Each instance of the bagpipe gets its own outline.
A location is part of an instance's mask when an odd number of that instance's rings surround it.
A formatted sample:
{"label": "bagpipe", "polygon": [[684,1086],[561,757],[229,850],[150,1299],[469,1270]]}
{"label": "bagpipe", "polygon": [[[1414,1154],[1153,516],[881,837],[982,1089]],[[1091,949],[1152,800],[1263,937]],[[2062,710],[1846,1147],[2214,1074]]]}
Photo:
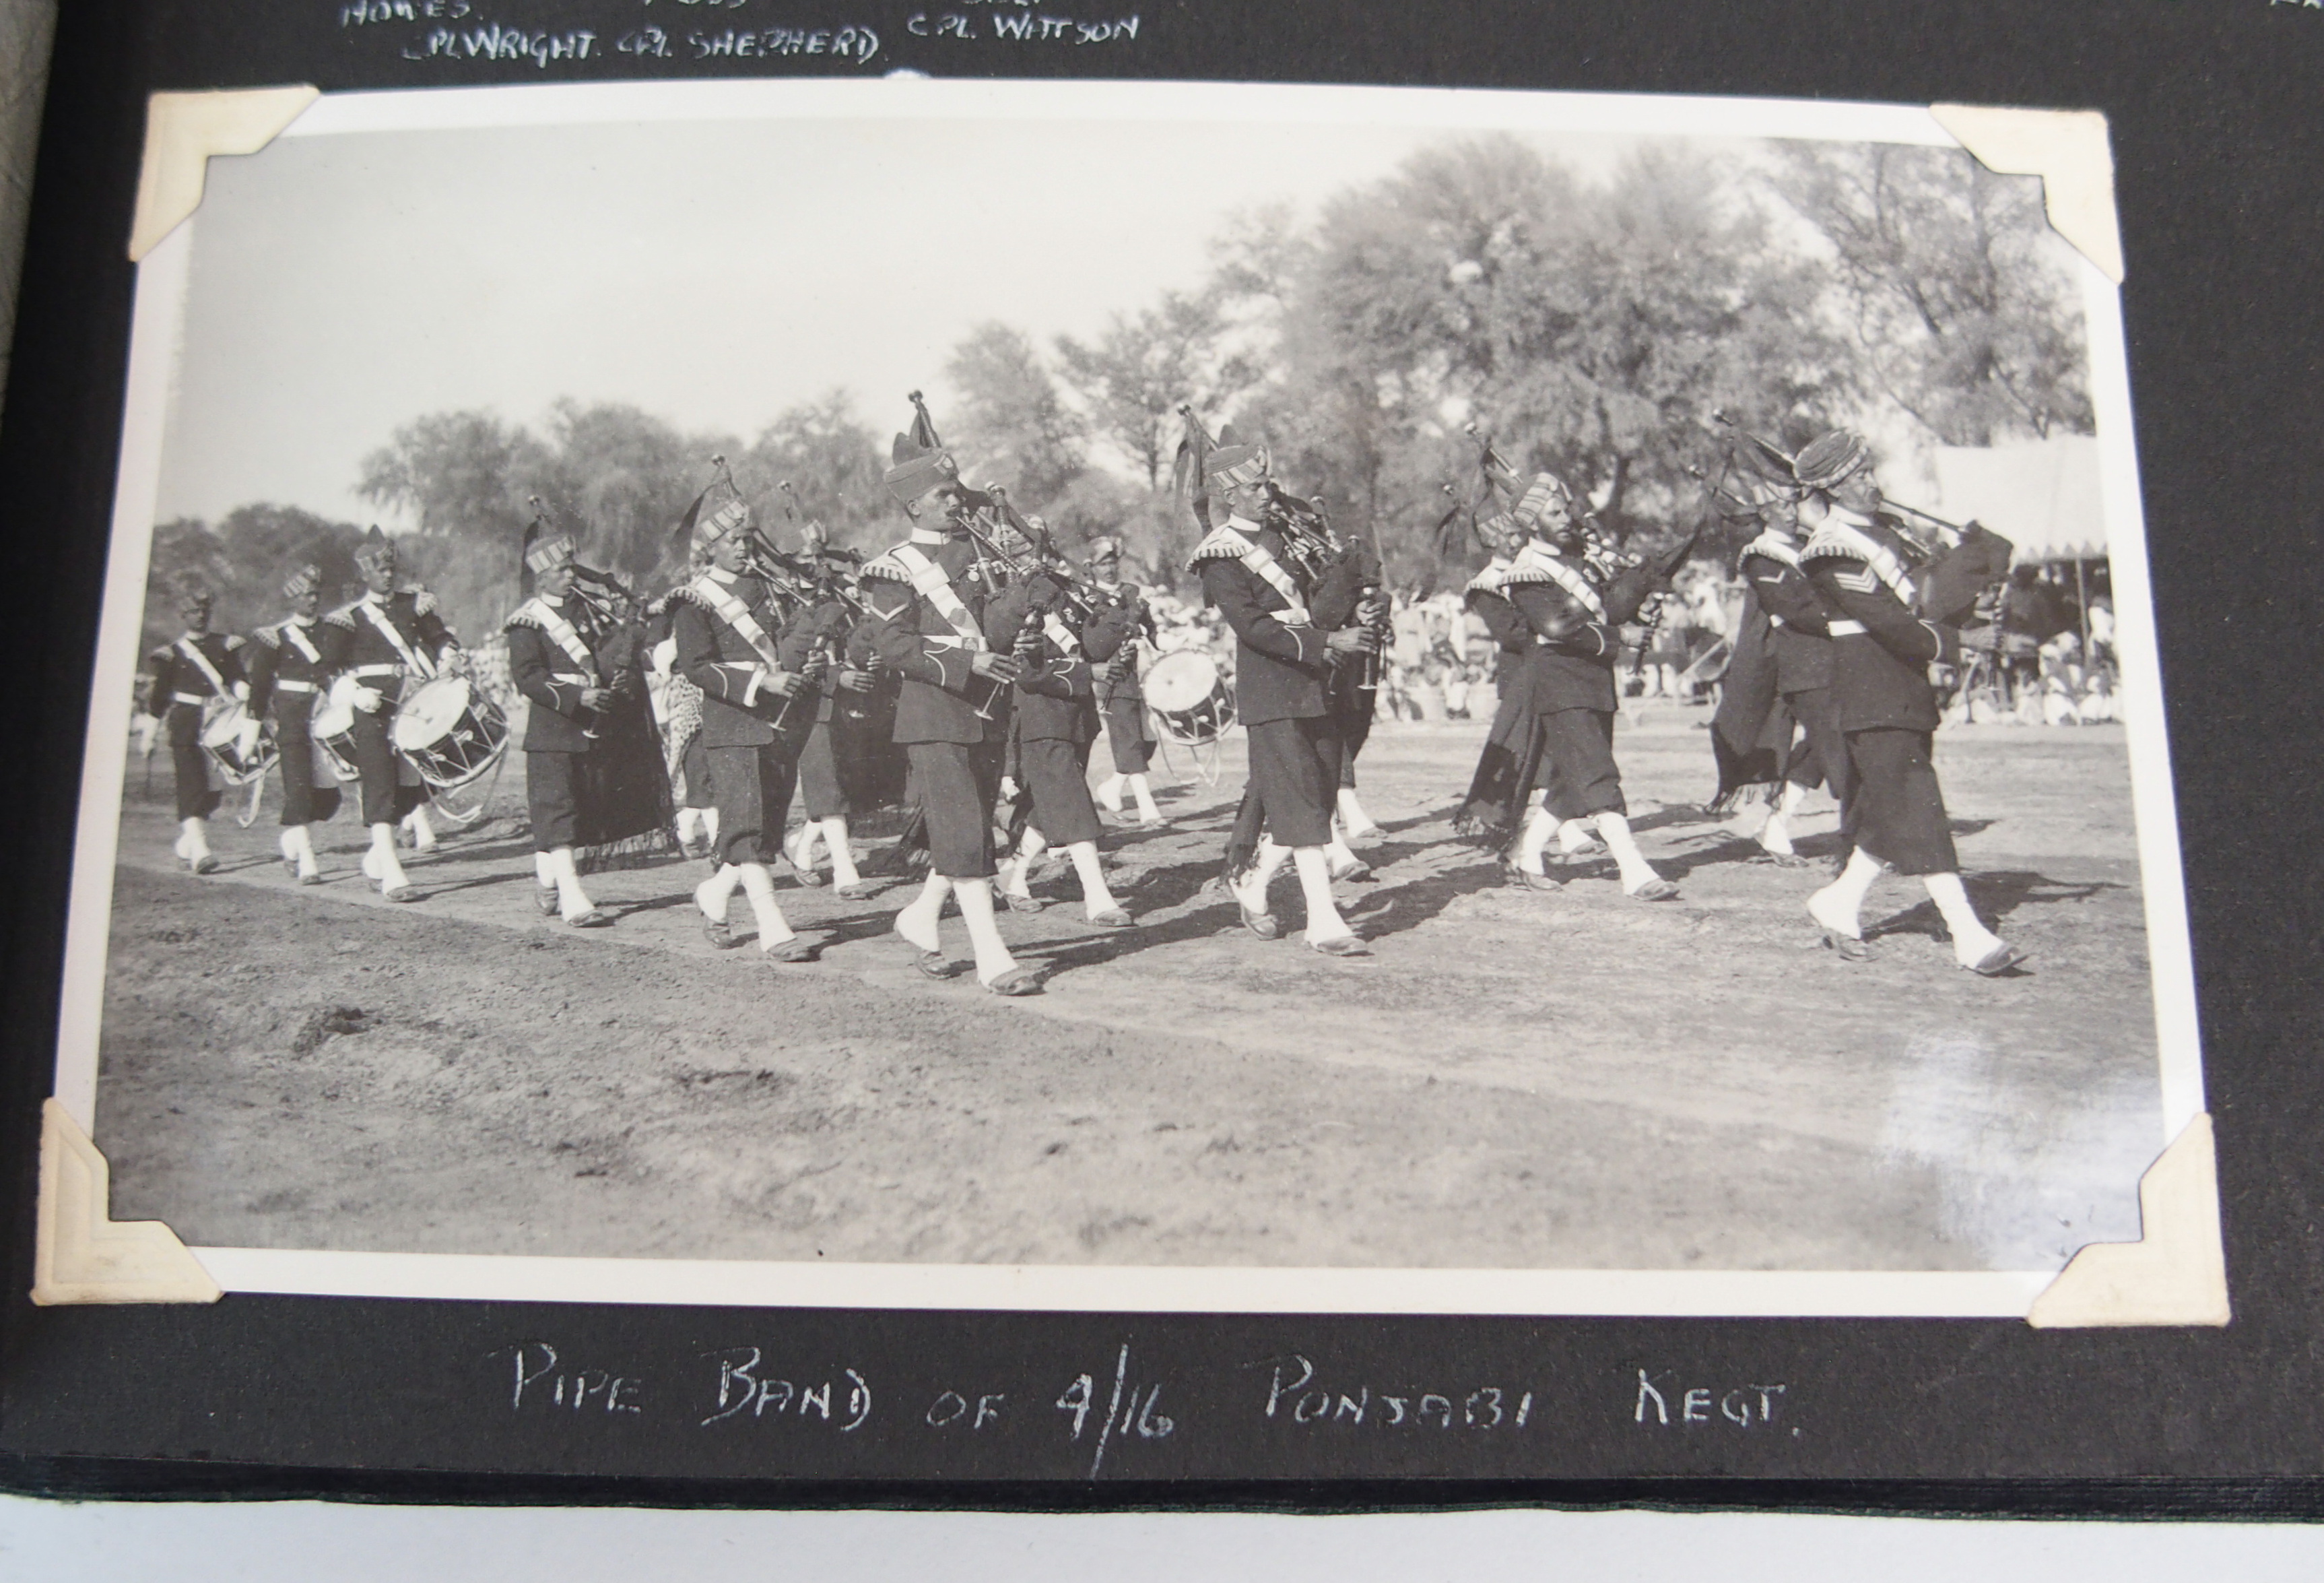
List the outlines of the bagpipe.
{"label": "bagpipe", "polygon": [[[1881,494],[1874,512],[1875,520],[1889,529],[1908,551],[1904,558],[1914,576],[1914,615],[1941,625],[1958,625],[1981,606],[1992,604],[2006,579],[2015,547],[2011,541],[1975,521],[1956,523]],[[1768,494],[1749,498],[1725,493],[1724,498],[1757,519],[1768,510],[1793,507],[1809,492],[1796,481],[1794,455],[1766,438],[1744,430],[1722,409],[1712,410],[1713,421],[1749,441],[1757,453],[1783,475]]]}

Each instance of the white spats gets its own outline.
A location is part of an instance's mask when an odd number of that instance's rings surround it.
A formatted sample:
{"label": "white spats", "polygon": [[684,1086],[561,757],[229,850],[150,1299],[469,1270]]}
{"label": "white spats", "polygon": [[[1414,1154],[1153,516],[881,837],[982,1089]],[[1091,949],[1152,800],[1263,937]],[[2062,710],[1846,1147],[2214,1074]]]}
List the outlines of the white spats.
{"label": "white spats", "polygon": [[840,886],[853,886],[861,884],[861,875],[853,859],[848,822],[844,815],[834,815],[820,820],[819,825],[831,858],[833,883]]}
{"label": "white spats", "polygon": [[1597,844],[1591,820],[1582,819],[1563,820],[1556,828],[1561,854],[1570,856],[1590,850]]}
{"label": "white spats", "polygon": [[1335,814],[1330,823],[1330,838],[1324,849],[1331,871],[1344,872],[1361,866],[1361,862],[1348,845],[1342,821]]}
{"label": "white spats", "polygon": [[558,884],[558,867],[551,852],[535,851],[534,856],[537,885],[544,889],[554,888]]}
{"label": "white spats", "polygon": [[707,921],[721,924],[725,922],[730,902],[742,879],[742,870],[739,865],[726,864],[696,887],[695,894],[697,909]]}
{"label": "white spats", "polygon": [[1130,777],[1117,772],[1101,782],[1095,790],[1095,795],[1100,803],[1110,811],[1119,815],[1123,810],[1123,793]]}
{"label": "white spats", "polygon": [[985,879],[964,879],[952,882],[953,891],[968,930],[979,980],[988,986],[1003,976],[1016,970],[1018,965],[1003,941],[995,919],[991,882]]}
{"label": "white spats", "polygon": [[700,810],[703,825],[709,841],[715,846],[718,839],[720,832],[720,819],[718,810],[714,806]]}
{"label": "white spats", "polygon": [[754,916],[761,950],[770,949],[794,939],[794,933],[783,915],[776,899],[771,874],[764,864],[752,863],[738,866],[740,883]]}
{"label": "white spats", "polygon": [[1923,884],[1951,933],[1956,961],[1964,967],[1973,967],[2004,947],[2004,942],[1982,924],[1969,901],[1959,873],[1923,875]]}
{"label": "white spats", "polygon": [[410,881],[401,868],[395,847],[395,825],[383,821],[370,826],[371,845],[363,864],[364,874],[378,882],[383,894],[408,888]]}
{"label": "white spats", "polygon": [[[1268,891],[1291,855],[1290,849],[1277,844],[1270,836],[1263,836],[1252,865],[1240,884],[1234,887],[1232,893],[1241,909],[1256,916],[1266,916],[1268,912]],[[1326,870],[1326,893],[1328,897],[1328,874]]]}
{"label": "white spats", "polygon": [[572,847],[560,847],[547,855],[550,859],[553,882],[558,893],[560,915],[567,923],[595,912],[594,904],[584,892]]}
{"label": "white spats", "polygon": [[1338,790],[1336,801],[1339,814],[1346,837],[1351,840],[1380,834],[1380,828],[1363,808],[1353,787],[1344,787]]}
{"label": "white spats", "polygon": [[[1163,822],[1163,818],[1153,798],[1148,775],[1142,772],[1127,776],[1127,782],[1139,813],[1141,823],[1148,825],[1157,825]],[[1120,811],[1120,800],[1118,792],[1111,806],[1114,811]]]}
{"label": "white spats", "polygon": [[206,820],[200,818],[189,818],[181,820],[181,833],[174,847],[175,855],[190,864],[196,864],[211,855],[207,839]]}
{"label": "white spats", "polygon": [[1019,840],[1016,853],[1001,870],[1001,888],[1007,894],[1021,898],[1029,897],[1029,875],[1034,865],[1047,847],[1046,838],[1036,829],[1028,826]]}
{"label": "white spats", "polygon": [[1847,866],[1834,881],[1812,894],[1807,908],[1817,922],[1849,939],[1861,939],[1859,912],[1872,885],[1883,871],[1883,864],[1860,848],[1853,852]]}
{"label": "white spats", "polygon": [[1806,789],[1787,780],[1783,784],[1779,801],[1771,810],[1757,838],[1757,844],[1769,854],[1779,856],[1795,856],[1788,822],[1804,796]]}
{"label": "white spats", "polygon": [[1645,859],[1637,844],[1625,816],[1619,813],[1609,811],[1596,815],[1596,829],[1618,863],[1623,892],[1635,895],[1646,886],[1666,882]]}
{"label": "white spats", "polygon": [[936,951],[939,948],[938,926],[945,900],[952,893],[953,881],[933,873],[927,876],[920,895],[896,914],[893,927],[900,936],[924,951]]}
{"label": "white spats", "polygon": [[1306,935],[1310,943],[1351,936],[1353,932],[1339,913],[1330,888],[1330,866],[1324,847],[1300,847],[1291,853],[1306,905]]}
{"label": "white spats", "polygon": [[689,806],[681,805],[676,812],[676,831],[682,847],[692,849],[707,841],[709,838],[705,828],[704,814],[706,810]]}
{"label": "white spats", "polygon": [[429,818],[428,805],[423,802],[407,816],[405,823],[411,832],[415,852],[420,854],[431,853],[439,842]]}
{"label": "white spats", "polygon": [[280,847],[285,861],[291,866],[301,879],[319,875],[318,863],[312,846],[309,827],[302,824],[283,827],[280,838]]}
{"label": "white spats", "polygon": [[1538,875],[1545,875],[1545,850],[1551,837],[1558,831],[1557,821],[1543,809],[1529,809],[1518,842],[1516,860],[1519,867],[1527,873]]}
{"label": "white spats", "polygon": [[1102,913],[1118,910],[1118,905],[1105,880],[1095,841],[1074,843],[1066,850],[1083,889],[1086,916],[1093,920]]}

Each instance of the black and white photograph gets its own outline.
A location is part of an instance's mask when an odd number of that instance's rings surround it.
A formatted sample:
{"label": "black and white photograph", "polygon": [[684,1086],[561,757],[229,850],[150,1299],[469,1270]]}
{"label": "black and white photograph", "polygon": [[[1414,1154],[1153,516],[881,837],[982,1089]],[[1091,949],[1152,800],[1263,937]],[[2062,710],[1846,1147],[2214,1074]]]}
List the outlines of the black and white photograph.
{"label": "black and white photograph", "polygon": [[109,1166],[113,1218],[162,1221],[227,1291],[912,1307],[1397,1312],[2022,1316],[2083,1246],[2141,1240],[2140,1178],[2206,1109],[2116,279],[2053,225],[2058,183],[1988,168],[1925,106],[1464,91],[891,79],[325,94],[257,153],[210,159],[198,206],[140,261],[124,442],[83,782],[55,1093]]}

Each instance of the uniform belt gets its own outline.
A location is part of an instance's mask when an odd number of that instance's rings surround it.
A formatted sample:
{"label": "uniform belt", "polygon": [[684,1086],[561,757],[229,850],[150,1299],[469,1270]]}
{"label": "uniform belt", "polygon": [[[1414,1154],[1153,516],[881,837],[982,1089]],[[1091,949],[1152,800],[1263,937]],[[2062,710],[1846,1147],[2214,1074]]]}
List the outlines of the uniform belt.
{"label": "uniform belt", "polygon": [[190,705],[202,705],[208,702],[211,695],[174,692],[172,696],[174,702]]}
{"label": "uniform belt", "polygon": [[957,650],[968,647],[966,639],[954,635],[922,634],[920,640],[927,646],[941,650]]}
{"label": "uniform belt", "polygon": [[398,663],[381,663],[355,666],[348,673],[357,678],[380,677],[403,677],[407,672],[407,667]]}
{"label": "uniform belt", "polygon": [[311,681],[285,679],[278,679],[275,684],[276,691],[298,693],[312,693],[318,690],[318,684]]}
{"label": "uniform belt", "polygon": [[1834,637],[1867,635],[1867,629],[1862,623],[1852,620],[1831,620],[1828,624],[1829,635]]}

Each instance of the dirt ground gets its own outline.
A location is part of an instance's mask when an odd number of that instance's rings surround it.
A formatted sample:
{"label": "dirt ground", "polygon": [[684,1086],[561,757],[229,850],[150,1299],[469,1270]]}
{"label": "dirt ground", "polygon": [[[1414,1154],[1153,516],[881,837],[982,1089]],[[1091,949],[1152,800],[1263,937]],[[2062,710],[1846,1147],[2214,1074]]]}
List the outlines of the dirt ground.
{"label": "dirt ground", "polygon": [[[346,814],[321,832],[327,885],[291,886],[274,855],[274,803],[249,832],[214,823],[223,873],[196,879],[173,861],[165,758],[147,791],[133,758],[116,884],[97,1124],[120,1218],[161,1217],[196,1245],[749,1259],[1473,1267],[2043,1269],[2085,1242],[2137,1236],[2136,1179],[2162,1145],[2154,1031],[2120,729],[1949,728],[1938,751],[1972,897],[2032,958],[2025,975],[1988,982],[1955,969],[1916,884],[1884,880],[1868,908],[1882,958],[1852,967],[1817,949],[1802,904],[1821,875],[1753,862],[1740,829],[1694,810],[1712,781],[1704,709],[1651,705],[1617,736],[1641,843],[1683,893],[1657,906],[1627,901],[1600,865],[1551,896],[1510,890],[1447,822],[1483,736],[1480,724],[1381,726],[1360,764],[1379,879],[1339,889],[1376,956],[1347,962],[1247,936],[1209,879],[1242,781],[1237,738],[1218,790],[1190,782],[1166,795],[1167,829],[1111,832],[1109,856],[1140,927],[1122,935],[1086,928],[1070,876],[1049,881],[1050,910],[1003,922],[1020,958],[1048,969],[1046,994],[1013,1002],[918,975],[887,923],[915,885],[850,903],[778,880],[792,924],[824,941],[818,963],[789,968],[704,943],[687,894],[701,867],[681,858],[591,882],[617,927],[580,932],[534,914],[517,754],[487,824],[410,866],[425,904],[386,906],[354,870],[362,832]],[[1804,850],[1827,851],[1833,812],[1816,799]],[[1300,903],[1286,875],[1276,905],[1296,929]]]}

